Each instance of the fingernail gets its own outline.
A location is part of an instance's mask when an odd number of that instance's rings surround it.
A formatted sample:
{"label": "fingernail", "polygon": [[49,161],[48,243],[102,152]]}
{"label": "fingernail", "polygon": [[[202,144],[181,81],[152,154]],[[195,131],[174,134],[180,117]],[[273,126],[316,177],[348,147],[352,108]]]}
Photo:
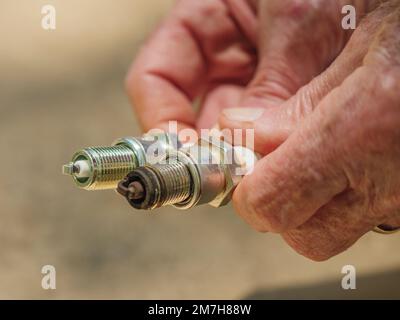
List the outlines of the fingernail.
{"label": "fingernail", "polygon": [[260,119],[264,112],[264,109],[260,108],[229,108],[222,111],[224,115],[227,119],[231,121],[252,122],[257,120]]}

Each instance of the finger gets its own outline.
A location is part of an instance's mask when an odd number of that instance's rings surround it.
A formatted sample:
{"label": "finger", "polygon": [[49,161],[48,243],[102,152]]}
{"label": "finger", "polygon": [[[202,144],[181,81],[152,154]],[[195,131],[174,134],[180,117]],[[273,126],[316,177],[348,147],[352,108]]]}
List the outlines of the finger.
{"label": "finger", "polygon": [[[398,173],[400,153],[397,147],[400,136],[398,124],[400,117],[398,106],[400,99],[400,66],[399,51],[394,49],[399,46],[400,42],[394,35],[398,35],[400,24],[400,9],[397,16],[397,27],[393,29],[390,44],[383,47],[381,41],[377,41],[376,49],[372,48],[368,54],[365,67],[359,70],[357,74],[361,85],[356,89],[347,92],[347,98],[348,104],[341,111],[347,113],[348,123],[344,125],[343,136],[337,139],[338,142],[347,140],[352,142],[342,152],[350,154],[351,160],[347,161],[346,170],[349,182],[349,186],[347,190],[337,196],[321,208],[308,220],[298,228],[289,230],[283,234],[284,239],[300,254],[317,261],[322,261],[342,252],[348,248],[367,232],[379,225],[383,225],[388,229],[395,228],[400,225],[400,200],[398,196],[398,191],[400,187],[400,178]],[[390,31],[390,27],[384,25],[383,29],[386,33]],[[385,51],[384,57],[380,56],[382,51]],[[382,37],[379,33],[377,39]],[[382,38],[387,39],[387,35]]]}
{"label": "finger", "polygon": [[[360,68],[339,87],[330,93],[320,104],[303,124],[280,147],[260,161],[252,174],[244,178],[234,194],[234,201],[237,211],[251,224],[258,230],[267,230],[277,232],[283,232],[298,227],[312,217],[315,212],[344,190],[357,179],[350,174],[349,159],[363,159],[365,155],[365,141],[371,141],[369,127],[376,123],[375,119],[379,116],[380,109],[374,111],[376,115],[365,115],[365,112],[371,112],[364,106],[373,105],[382,105],[390,98],[398,85],[396,81],[389,80],[397,78],[384,72],[385,77],[375,78],[379,72],[375,71],[376,66],[366,66]],[[356,129],[355,124],[366,121],[367,116],[372,119],[370,123],[364,123],[366,129],[364,131]],[[382,89],[377,92],[378,84]]]}
{"label": "finger", "polygon": [[320,102],[330,91],[338,86],[356,69],[362,65],[364,58],[383,19],[394,8],[386,4],[366,17],[354,33],[343,51],[330,67],[320,75],[316,77],[308,84],[300,89],[294,96],[284,103],[278,108],[269,108],[260,113],[258,108],[254,111],[259,117],[255,117],[251,114],[251,110],[245,110],[233,108],[224,110],[219,119],[220,128],[237,129],[255,129],[255,149],[262,154],[267,154],[273,150],[283,142],[301,124]]}
{"label": "finger", "polygon": [[[339,195],[326,205],[317,211],[315,215],[305,223],[299,227],[287,232],[282,235],[286,242],[295,250],[300,254],[315,261],[324,261],[334,256],[343,252],[350,247],[366,233],[370,231],[375,227],[382,224],[382,218],[373,215],[364,196],[351,190]],[[397,210],[397,217],[394,213],[394,219],[390,220],[393,224],[389,224],[388,229],[391,225],[396,226],[400,226],[399,213]]]}
{"label": "finger", "polygon": [[224,0],[227,4],[241,29],[243,33],[251,42],[255,47],[257,43],[257,37],[258,21],[255,17],[257,13],[258,9],[258,4],[259,0]]}
{"label": "finger", "polygon": [[259,65],[256,73],[244,95],[240,107],[269,107],[279,105],[284,101],[290,98],[301,87],[307,83],[315,76],[324,70],[339,53],[342,49],[350,32],[342,29],[340,24],[341,14],[340,1],[301,1],[285,0],[283,1],[261,1],[259,5],[260,30],[259,37]]}
{"label": "finger", "polygon": [[[197,44],[189,31],[182,23],[169,20],[161,26],[146,45],[142,48],[131,69],[126,80],[127,90],[142,126],[145,131],[160,126],[162,130],[171,118],[189,126],[193,126],[195,121],[195,114],[191,106],[191,101],[196,94],[196,89],[205,73],[205,65]],[[179,72],[184,68],[188,72]],[[194,76],[194,72],[198,74],[198,78]]]}
{"label": "finger", "polygon": [[243,93],[244,87],[239,85],[229,84],[221,84],[210,90],[206,96],[199,112],[197,120],[197,128],[202,129],[212,128],[218,123],[218,119],[222,110],[230,107],[239,103]]}
{"label": "finger", "polygon": [[[345,83],[326,97],[311,116],[303,125],[306,129],[298,129],[279,149],[263,160],[263,170],[266,162],[272,163],[271,167],[277,169],[269,174],[265,171],[264,178],[257,183],[255,179],[263,173],[258,169],[241,184],[234,196],[235,203],[241,215],[255,227],[260,230],[268,230],[272,221],[276,230],[283,230],[285,240],[298,252],[314,260],[322,261],[345,250],[364,234],[375,226],[398,216],[400,204],[398,193],[400,182],[396,174],[398,165],[399,151],[393,147],[393,139],[398,142],[398,103],[400,99],[400,73],[399,42],[400,10],[390,15],[378,32],[374,45],[367,55],[364,66],[360,68],[347,79]],[[327,148],[330,154],[336,153],[335,147],[339,145],[340,153],[332,158],[344,170],[349,186],[338,193],[331,191],[332,198],[321,198],[320,187],[335,181],[319,177],[318,166],[307,166],[311,173],[299,174],[302,168],[296,165],[296,159],[310,164],[309,158],[318,155],[314,151],[304,157],[297,157],[295,140],[299,132],[307,132],[312,125],[312,118],[319,121],[320,126],[328,130],[329,135],[316,135],[321,142],[326,142],[326,136],[334,137],[335,145],[322,143],[321,147]],[[251,198],[254,193],[247,193],[250,202],[241,207],[246,198],[244,194],[245,190],[260,191],[261,182],[267,185],[267,192]],[[286,153],[289,165],[273,167],[277,159]],[[290,174],[297,184],[284,184]],[[304,222],[299,221],[293,223],[295,215],[302,216]],[[329,164],[325,162],[327,168],[336,167]],[[326,161],[322,156],[317,162]],[[306,144],[316,144],[311,140]],[[383,161],[388,158],[393,160],[388,162]],[[306,203],[313,203],[313,207]]]}
{"label": "finger", "polygon": [[[392,145],[400,138],[398,123],[400,116],[398,106],[400,99],[400,72],[399,45],[400,9],[386,18],[374,41],[374,45],[368,53],[363,66],[358,69],[337,88],[324,98],[316,109],[292,135],[279,148],[259,162],[252,174],[246,177],[238,187],[234,195],[235,206],[240,214],[257,229],[284,232],[297,228],[308,220],[322,207],[326,205],[336,196],[349,188],[359,191],[369,206],[369,211],[375,214],[373,218],[383,223],[400,207],[398,192],[400,181],[397,176],[393,174],[398,166],[399,150]],[[385,186],[381,190],[375,186]]]}
{"label": "finger", "polygon": [[[254,229],[261,231],[270,231],[280,233],[298,226],[302,224],[307,220],[321,207],[347,188],[348,182],[346,174],[342,169],[344,159],[336,140],[336,134],[330,132],[329,125],[323,115],[315,111],[301,128],[293,133],[280,147],[257,163],[252,174],[245,177],[235,190],[233,198],[235,209]],[[333,100],[325,102],[330,104]]]}
{"label": "finger", "polygon": [[315,261],[324,261],[344,251],[354,244],[359,238],[379,224],[379,220],[373,218],[367,214],[370,209],[367,204],[364,197],[352,190],[339,195],[326,205],[319,209],[311,219],[296,229],[291,230],[283,234],[283,237],[288,244],[300,254]]}
{"label": "finger", "polygon": [[185,0],[179,2],[171,15],[158,30],[140,52],[127,78],[127,90],[138,115],[141,124],[146,130],[155,127],[164,127],[169,120],[176,120],[187,127],[195,127],[196,114],[192,107],[193,100],[205,91],[208,82],[216,82],[222,79],[231,79],[236,80],[240,76],[244,79],[249,78],[253,71],[253,57],[251,50],[232,17],[228,7],[221,1],[208,0],[200,1]]}

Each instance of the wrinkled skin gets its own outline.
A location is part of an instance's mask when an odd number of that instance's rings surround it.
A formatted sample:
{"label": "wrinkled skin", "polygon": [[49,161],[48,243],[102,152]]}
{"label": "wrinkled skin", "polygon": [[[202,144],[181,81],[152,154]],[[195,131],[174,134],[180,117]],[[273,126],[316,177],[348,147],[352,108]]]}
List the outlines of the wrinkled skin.
{"label": "wrinkled skin", "polygon": [[[400,1],[346,0],[258,0],[181,0],[139,53],[127,78],[127,89],[144,130],[156,127],[166,129],[169,120],[178,120],[181,128],[210,128],[218,121],[222,128],[255,128],[255,149],[265,156],[258,163],[253,174],[246,177],[234,192],[234,204],[237,212],[256,230],[280,233],[288,244],[303,255],[317,261],[327,259],[347,249],[364,234],[380,224],[400,226]],[[358,27],[354,32],[341,28],[341,7],[346,4],[353,4],[357,9]],[[192,103],[200,99],[200,108],[197,113],[192,107]]]}

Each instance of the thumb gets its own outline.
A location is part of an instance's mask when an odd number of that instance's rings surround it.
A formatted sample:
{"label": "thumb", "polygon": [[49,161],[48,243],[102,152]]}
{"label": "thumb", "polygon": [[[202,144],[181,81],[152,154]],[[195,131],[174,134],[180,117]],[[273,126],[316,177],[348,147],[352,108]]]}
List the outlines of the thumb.
{"label": "thumb", "polygon": [[260,29],[258,43],[259,62],[255,75],[245,91],[241,103],[241,107],[260,107],[264,108],[279,105],[295,94],[299,88],[305,85],[315,76],[323,71],[340,52],[349,35],[349,31],[343,30],[340,23],[341,15],[341,8],[338,1],[327,1],[323,0],[307,1],[282,0],[280,1],[261,1],[259,7]]}
{"label": "thumb", "polygon": [[[258,103],[240,105],[245,108],[232,108],[223,110],[219,120],[220,129],[254,129],[255,135],[254,147],[256,151],[264,155],[269,153],[275,149],[286,140],[291,133],[298,127],[328,93],[338,86],[356,69],[362,65],[365,56],[382,19],[390,8],[384,6],[366,17],[354,33],[345,48],[339,56],[328,69],[315,78],[308,84],[304,86],[294,95],[288,100],[284,102],[277,108],[265,108],[264,105],[270,105],[271,101],[269,97],[262,98],[258,94]],[[250,88],[248,93],[254,92],[255,88]],[[252,100],[247,96],[246,101]]]}

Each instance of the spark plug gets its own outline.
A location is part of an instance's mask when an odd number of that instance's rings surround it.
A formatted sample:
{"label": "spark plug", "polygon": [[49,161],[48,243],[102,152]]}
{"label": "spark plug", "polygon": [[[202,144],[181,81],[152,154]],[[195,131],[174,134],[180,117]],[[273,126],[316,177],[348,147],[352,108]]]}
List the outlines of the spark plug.
{"label": "spark plug", "polygon": [[93,147],[89,147],[76,152],[73,156],[71,162],[63,166],[62,170],[63,174],[71,176],[78,187],[87,190],[101,190],[116,189],[119,182],[130,172],[136,168],[155,161],[169,150],[174,150],[180,147],[178,140],[174,135],[163,133],[146,134],[139,138],[133,137],[122,138],[115,141],[111,146]]}
{"label": "spark plug", "polygon": [[117,190],[129,203],[134,209],[151,210],[170,205],[182,210],[186,210],[202,204],[209,204],[215,207],[220,207],[229,203],[235,188],[245,175],[251,172],[257,160],[256,153],[244,147],[235,147],[225,142],[200,139],[194,146],[184,147],[179,150],[168,153],[160,163],[150,164],[137,168],[128,174],[119,184]]}

